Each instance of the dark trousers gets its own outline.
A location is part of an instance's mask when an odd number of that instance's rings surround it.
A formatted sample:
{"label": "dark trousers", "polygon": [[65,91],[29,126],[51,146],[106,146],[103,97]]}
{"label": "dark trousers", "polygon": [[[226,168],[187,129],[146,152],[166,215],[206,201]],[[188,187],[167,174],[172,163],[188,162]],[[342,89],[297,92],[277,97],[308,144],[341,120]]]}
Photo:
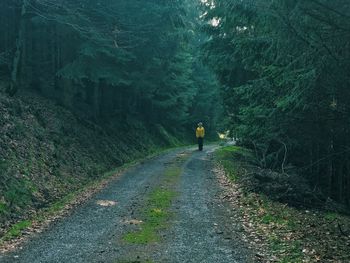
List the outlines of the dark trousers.
{"label": "dark trousers", "polygon": [[204,138],[198,138],[198,143],[199,151],[202,151],[203,149],[203,144]]}

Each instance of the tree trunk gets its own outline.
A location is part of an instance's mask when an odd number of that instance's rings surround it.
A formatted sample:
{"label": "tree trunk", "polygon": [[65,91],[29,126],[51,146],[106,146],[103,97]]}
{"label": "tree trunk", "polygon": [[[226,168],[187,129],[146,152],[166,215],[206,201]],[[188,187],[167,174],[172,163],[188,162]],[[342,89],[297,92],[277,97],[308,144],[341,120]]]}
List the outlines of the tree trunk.
{"label": "tree trunk", "polygon": [[100,87],[101,83],[93,83],[93,100],[94,118],[97,122],[100,115],[100,93],[99,95]]}
{"label": "tree trunk", "polygon": [[346,167],[346,178],[345,193],[346,197],[345,195],[345,202],[349,207],[350,205],[350,165],[349,154],[347,154]]}
{"label": "tree trunk", "polygon": [[25,34],[25,16],[27,8],[27,0],[23,0],[22,3],[18,33],[18,35],[16,41],[16,49],[13,60],[11,75],[11,83],[9,91],[9,93],[11,96],[15,95],[18,90],[18,75],[20,68],[20,63],[22,56],[24,42]]}
{"label": "tree trunk", "polygon": [[336,193],[337,201],[343,203],[343,182],[344,168],[344,164],[342,159],[341,161],[337,162],[336,177],[337,184],[336,187]]}

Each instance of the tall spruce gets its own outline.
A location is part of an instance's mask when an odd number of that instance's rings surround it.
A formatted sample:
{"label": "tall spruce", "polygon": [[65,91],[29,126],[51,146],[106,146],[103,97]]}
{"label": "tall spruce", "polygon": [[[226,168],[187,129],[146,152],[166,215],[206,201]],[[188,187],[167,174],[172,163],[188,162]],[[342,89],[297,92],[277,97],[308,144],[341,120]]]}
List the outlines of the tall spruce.
{"label": "tall spruce", "polygon": [[199,15],[198,4],[188,1],[152,1],[129,0],[116,1],[104,0],[100,1],[82,0],[75,1],[67,0],[56,1],[48,0],[39,1],[29,0],[3,0],[1,4],[1,20],[4,26],[0,30],[0,75],[3,87],[12,95],[22,91],[30,90],[52,99],[80,114],[104,125],[120,126],[126,128],[139,122],[149,125],[151,129],[166,129],[181,137],[193,137],[193,123],[204,119],[211,120],[212,131],[214,135],[215,127],[216,111],[194,110],[197,104],[203,104],[204,96],[210,97],[214,94],[218,95],[218,85],[213,81],[209,83],[203,82],[198,86],[198,74],[208,74],[208,79],[213,78],[212,73],[204,66],[199,67],[198,37]]}
{"label": "tall spruce", "polygon": [[257,150],[257,156],[262,166],[288,172],[285,168],[287,163],[291,164],[307,177],[312,185],[317,188],[322,188],[328,197],[350,205],[350,143],[349,139],[350,111],[348,104],[350,97],[350,48],[350,5],[348,1],[338,0],[334,1],[316,0],[309,1],[295,0],[244,1],[214,0],[204,2],[206,25],[204,29],[210,36],[204,51],[206,59],[215,70],[226,94],[225,104],[227,113],[230,117],[232,130],[243,143]]}

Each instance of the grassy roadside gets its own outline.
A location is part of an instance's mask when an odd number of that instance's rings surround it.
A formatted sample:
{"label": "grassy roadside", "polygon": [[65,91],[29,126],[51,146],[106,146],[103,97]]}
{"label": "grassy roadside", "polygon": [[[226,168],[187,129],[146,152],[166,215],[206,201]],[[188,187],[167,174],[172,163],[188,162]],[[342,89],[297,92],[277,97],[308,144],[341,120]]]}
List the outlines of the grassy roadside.
{"label": "grassy roadside", "polygon": [[225,196],[240,213],[239,217],[247,234],[249,243],[257,252],[257,261],[264,262],[298,263],[301,262],[350,262],[350,217],[340,214],[323,211],[290,207],[286,204],[273,201],[266,195],[256,192],[248,191],[245,186],[247,178],[246,175],[250,173],[249,166],[246,165],[249,158],[249,151],[239,147],[233,146],[220,148],[216,153],[215,157],[218,164],[218,168],[217,172],[225,190]]}
{"label": "grassy roadside", "polygon": [[0,237],[0,251],[7,251],[10,247],[11,249],[19,243],[29,234],[35,232],[40,232],[53,221],[58,218],[62,217],[75,207],[90,198],[94,194],[105,187],[108,183],[124,171],[133,166],[153,158],[167,153],[178,148],[184,147],[184,145],[174,147],[153,149],[145,157],[136,159],[123,165],[113,170],[103,174],[95,180],[83,185],[79,190],[69,193],[56,202],[52,203],[48,206],[39,210],[29,217],[17,222],[9,227],[3,236]]}

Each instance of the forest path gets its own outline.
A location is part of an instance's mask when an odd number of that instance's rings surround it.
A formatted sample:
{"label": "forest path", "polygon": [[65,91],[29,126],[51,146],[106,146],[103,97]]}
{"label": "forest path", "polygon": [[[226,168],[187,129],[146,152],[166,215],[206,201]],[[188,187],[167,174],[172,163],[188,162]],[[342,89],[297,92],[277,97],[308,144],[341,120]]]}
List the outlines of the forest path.
{"label": "forest path", "polygon": [[85,204],[75,210],[70,216],[55,223],[45,232],[37,235],[24,245],[23,249],[4,255],[0,255],[0,262],[42,263],[65,262],[73,263],[88,262],[120,263],[135,262],[203,262],[213,263],[244,262],[253,262],[250,252],[246,249],[241,239],[241,228],[234,218],[235,211],[225,202],[221,195],[221,189],[213,171],[212,156],[215,146],[207,146],[202,153],[192,148],[177,149],[143,163],[130,169],[93,197]]}

